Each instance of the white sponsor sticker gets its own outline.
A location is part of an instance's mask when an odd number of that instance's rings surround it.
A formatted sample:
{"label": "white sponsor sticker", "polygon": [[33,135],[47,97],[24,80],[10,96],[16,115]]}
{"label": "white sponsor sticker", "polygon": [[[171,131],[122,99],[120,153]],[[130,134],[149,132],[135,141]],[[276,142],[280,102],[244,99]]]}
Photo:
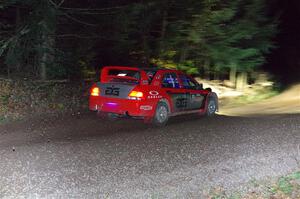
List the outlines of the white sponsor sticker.
{"label": "white sponsor sticker", "polygon": [[152,106],[148,105],[143,105],[139,107],[141,108],[139,109],[144,110],[152,110]]}
{"label": "white sponsor sticker", "polygon": [[159,99],[163,97],[159,95],[154,96],[156,95],[151,96],[150,94],[147,98],[150,99]]}

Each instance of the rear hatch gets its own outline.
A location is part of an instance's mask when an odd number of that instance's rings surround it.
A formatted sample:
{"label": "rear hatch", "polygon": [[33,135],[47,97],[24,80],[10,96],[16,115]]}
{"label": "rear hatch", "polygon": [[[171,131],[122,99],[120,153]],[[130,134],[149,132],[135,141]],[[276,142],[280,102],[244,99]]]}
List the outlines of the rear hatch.
{"label": "rear hatch", "polygon": [[98,83],[97,86],[101,89],[100,96],[105,97],[118,98],[127,99],[127,98],[130,93],[136,86],[136,84],[132,84],[114,83]]}
{"label": "rear hatch", "polygon": [[144,84],[148,84],[147,80],[145,80],[144,74],[145,72],[137,68],[125,67],[109,66],[111,67],[104,67],[101,73],[101,81],[96,85],[100,88],[101,92],[100,96],[106,97],[115,98],[127,99],[130,93],[133,89],[139,85]]}

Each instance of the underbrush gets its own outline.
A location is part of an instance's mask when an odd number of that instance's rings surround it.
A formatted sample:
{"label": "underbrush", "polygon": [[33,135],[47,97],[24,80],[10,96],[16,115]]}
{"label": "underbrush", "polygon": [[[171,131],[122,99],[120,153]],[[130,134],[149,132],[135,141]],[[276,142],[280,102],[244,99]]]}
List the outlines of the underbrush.
{"label": "underbrush", "polygon": [[62,82],[49,81],[49,82],[30,81],[18,80],[19,81],[11,80],[5,80],[1,79],[0,82],[0,124],[8,121],[21,119],[25,117],[51,113],[73,112],[78,110],[85,109],[87,105],[87,95],[86,91],[88,90],[89,84]]}
{"label": "underbrush", "polygon": [[298,171],[282,177],[272,180],[265,182],[258,182],[254,180],[250,183],[252,187],[249,189],[253,190],[249,193],[245,193],[245,194],[237,192],[232,194],[226,194],[226,191],[219,188],[212,189],[209,194],[207,198],[212,199],[268,199],[300,199],[300,171]]}

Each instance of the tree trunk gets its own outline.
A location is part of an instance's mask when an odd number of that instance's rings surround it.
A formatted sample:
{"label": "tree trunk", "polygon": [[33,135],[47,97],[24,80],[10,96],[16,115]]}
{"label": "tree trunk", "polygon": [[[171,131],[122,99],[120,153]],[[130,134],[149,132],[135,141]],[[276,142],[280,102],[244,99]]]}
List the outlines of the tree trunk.
{"label": "tree trunk", "polygon": [[42,80],[46,80],[48,76],[47,71],[47,67],[51,64],[55,64],[55,59],[54,55],[55,47],[55,40],[54,36],[55,32],[51,32],[50,35],[48,32],[44,31],[42,36],[43,40],[42,46],[43,52],[41,53],[40,62],[40,77]]}
{"label": "tree trunk", "polygon": [[[168,7],[164,8],[163,12],[163,16],[162,23],[161,32],[159,44],[159,57],[161,57],[163,50],[163,43],[165,36],[166,30],[168,23],[167,18],[168,14],[167,10],[169,9],[167,8]],[[166,1],[166,6],[168,5],[168,1]]]}
{"label": "tree trunk", "polygon": [[205,79],[209,80],[210,78],[210,61],[209,60],[205,60],[204,67],[204,79]]}
{"label": "tree trunk", "polygon": [[229,78],[231,83],[234,88],[236,88],[236,81],[237,71],[235,66],[232,66],[230,69],[230,77]]}
{"label": "tree trunk", "polygon": [[[15,33],[18,34],[19,29],[21,25],[21,24],[20,8],[18,7],[16,7],[16,13],[15,28]],[[18,56],[16,62],[16,68],[17,72],[20,72],[21,64],[21,58],[22,57]]]}
{"label": "tree trunk", "polygon": [[220,75],[219,71],[216,71],[215,69],[214,74],[214,80],[220,80]]}
{"label": "tree trunk", "polygon": [[179,59],[180,63],[181,63],[185,61],[187,56],[187,47],[185,46],[183,46],[182,50],[181,48],[180,61]]}
{"label": "tree trunk", "polygon": [[41,33],[43,34],[42,38],[43,42],[42,47],[43,51],[40,56],[41,56],[40,59],[40,64],[39,62],[40,68],[40,79],[45,80],[47,79],[47,70],[48,56],[48,52],[45,51],[48,51],[48,46],[47,42],[48,38],[45,32]]}
{"label": "tree trunk", "polygon": [[8,63],[7,65],[7,69],[6,67],[7,73],[7,77],[9,80],[10,76],[10,67]]}
{"label": "tree trunk", "polygon": [[44,15],[42,21],[43,19],[44,26],[41,31],[41,49],[39,57],[39,63],[40,75],[40,79],[45,80],[46,80],[48,76],[47,72],[47,68],[50,64],[54,64],[55,62],[55,55],[54,57],[55,49],[55,42],[56,22],[56,11],[48,2],[47,5],[44,4]]}
{"label": "tree trunk", "polygon": [[[150,57],[150,53],[148,41],[149,41],[149,31],[148,27],[144,25],[142,27],[142,46],[143,52],[144,52],[142,56],[142,60],[144,67],[148,66],[149,65]],[[145,21],[147,16],[148,10],[148,4],[143,1],[142,2],[143,6],[144,6],[143,18]]]}
{"label": "tree trunk", "polygon": [[143,38],[143,47],[144,51],[143,60],[144,67],[147,67],[149,64],[150,56],[149,47],[147,41],[148,41],[147,38],[148,37],[147,33],[144,33]]}
{"label": "tree trunk", "polygon": [[237,90],[242,91],[243,91],[247,84],[248,78],[247,73],[245,72],[241,72],[238,76],[237,81],[237,85],[236,83]]}

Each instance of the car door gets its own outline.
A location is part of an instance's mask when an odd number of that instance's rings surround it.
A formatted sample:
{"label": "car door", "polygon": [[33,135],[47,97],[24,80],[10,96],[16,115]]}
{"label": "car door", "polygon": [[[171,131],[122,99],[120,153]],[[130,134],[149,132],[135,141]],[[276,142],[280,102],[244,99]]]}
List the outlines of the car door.
{"label": "car door", "polygon": [[202,95],[199,89],[199,85],[194,79],[187,75],[183,74],[179,74],[179,78],[183,88],[186,89],[187,95],[187,100],[188,104],[187,105],[187,109],[190,110],[198,109],[202,108],[204,102],[205,96]]}
{"label": "car door", "polygon": [[187,94],[185,90],[181,88],[179,83],[177,74],[175,73],[165,73],[162,78],[162,82],[161,84],[162,88],[169,96],[172,102],[172,109],[174,112],[178,112],[186,110],[188,107],[188,98]]}

